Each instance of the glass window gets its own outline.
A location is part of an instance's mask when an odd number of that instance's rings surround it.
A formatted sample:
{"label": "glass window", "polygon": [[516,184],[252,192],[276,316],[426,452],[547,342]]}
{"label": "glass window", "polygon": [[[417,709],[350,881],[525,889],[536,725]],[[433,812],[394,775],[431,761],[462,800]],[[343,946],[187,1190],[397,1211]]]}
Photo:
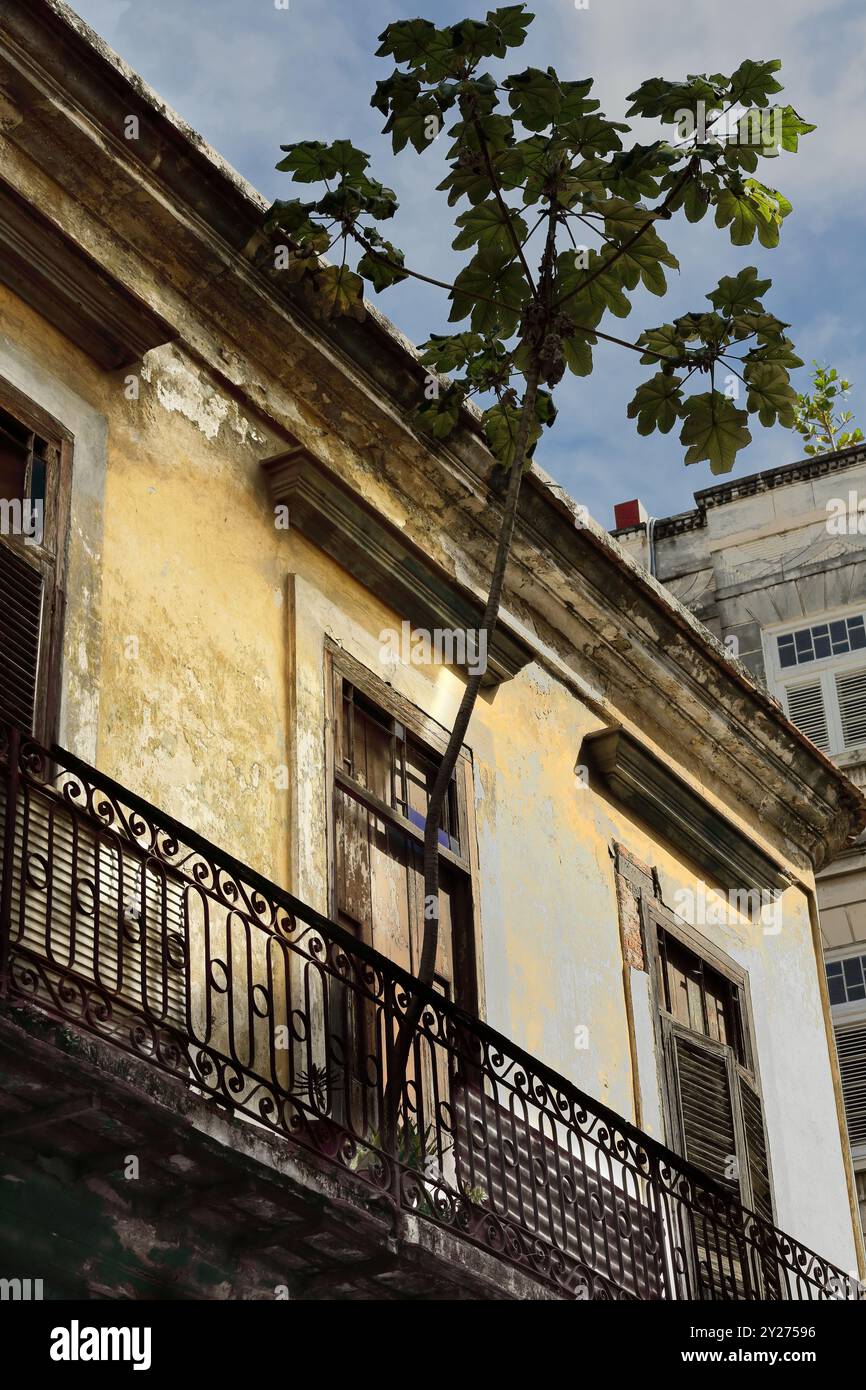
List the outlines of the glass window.
{"label": "glass window", "polygon": [[777,651],[780,668],[785,669],[866,648],[866,622],[863,614],[851,617],[815,624],[777,637]]}
{"label": "glass window", "polygon": [[797,658],[795,649],[793,636],[789,634],[778,639],[778,649],[780,665],[783,668],[795,666],[797,663]]}
{"label": "glass window", "polygon": [[681,1025],[731,1048],[739,1061],[745,1062],[742,1020],[737,987],[725,976],[718,972],[670,933],[659,927],[658,935],[661,996],[666,1010]]}
{"label": "glass window", "polygon": [[837,1005],[866,1000],[866,956],[858,955],[826,963],[826,971],[830,1004]]}
{"label": "glass window", "polygon": [[831,1005],[844,1004],[846,1000],[845,985],[841,962],[830,962],[826,966],[829,996]]}

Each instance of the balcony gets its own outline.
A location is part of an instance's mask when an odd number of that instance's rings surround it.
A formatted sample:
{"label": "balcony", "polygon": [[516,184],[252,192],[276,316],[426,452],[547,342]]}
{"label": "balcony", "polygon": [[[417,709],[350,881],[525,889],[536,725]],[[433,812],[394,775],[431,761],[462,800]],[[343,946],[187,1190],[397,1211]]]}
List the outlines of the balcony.
{"label": "balcony", "polygon": [[[379,1296],[383,1279],[399,1290],[408,1248],[394,1233],[412,1227],[417,1255],[413,1279],[455,1266],[455,1284],[465,1292],[578,1299],[846,1299],[858,1294],[843,1272],[739,1204],[728,1191],[434,991],[427,991],[405,1074],[395,1063],[396,1042],[417,982],[335,925],[122,787],[58,748],[49,751],[0,723],[0,1022],[18,1028],[15,1056],[1,1067],[6,1082],[0,1138],[39,1126],[38,1096],[53,1099],[45,1124],[77,1123],[77,1149],[92,1163],[101,1146],[84,1137],[90,1112],[111,1104],[111,1085],[125,1090],[124,1124],[145,1123],[161,1077],[172,1086],[175,1129],[163,1152],[178,1146],[179,1112],[205,1115],[198,1132],[224,1135],[220,1172],[161,1202],[155,1221],[218,1195],[224,1218],[238,1182],[230,1152],[252,1149],[295,1164],[293,1182],[270,1187],[253,1242],[262,1250],[283,1236],[291,1248],[324,1231],[346,1244],[363,1224],[346,1217],[354,1202],[367,1227],[355,1257],[319,1254],[311,1279],[321,1291],[366,1282],[364,1296]],[[301,1168],[318,1183],[314,1218],[297,1197]],[[226,1223],[231,1241],[251,1217],[237,1209]],[[46,1038],[65,1038],[62,1060],[55,1068]],[[14,1084],[33,1046],[33,1079]],[[130,1084],[137,1084],[140,1104],[129,1105]]]}

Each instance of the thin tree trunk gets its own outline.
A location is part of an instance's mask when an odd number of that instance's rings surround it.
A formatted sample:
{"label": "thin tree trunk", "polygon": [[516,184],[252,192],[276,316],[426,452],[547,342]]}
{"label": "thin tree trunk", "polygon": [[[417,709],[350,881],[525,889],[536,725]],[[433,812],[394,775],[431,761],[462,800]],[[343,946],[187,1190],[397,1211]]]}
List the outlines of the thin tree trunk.
{"label": "thin tree trunk", "polygon": [[[442,761],[439,766],[427,806],[424,839],[424,927],[421,958],[416,977],[422,985],[429,986],[433,983],[439,936],[440,909],[439,896],[439,858],[438,837],[444,802],[481,686],[482,675],[469,675]],[[540,375],[538,363],[529,368],[509,477],[493,572],[476,650],[489,652],[498,617],[507,564],[510,552],[525,461]],[[416,993],[409,1001],[388,1065],[389,1072],[384,1101],[384,1148],[392,1153],[396,1152],[398,1140],[398,1117],[408,1060],[414,1036],[423,1012],[424,1000]],[[486,634],[486,648],[482,645],[481,634]]]}

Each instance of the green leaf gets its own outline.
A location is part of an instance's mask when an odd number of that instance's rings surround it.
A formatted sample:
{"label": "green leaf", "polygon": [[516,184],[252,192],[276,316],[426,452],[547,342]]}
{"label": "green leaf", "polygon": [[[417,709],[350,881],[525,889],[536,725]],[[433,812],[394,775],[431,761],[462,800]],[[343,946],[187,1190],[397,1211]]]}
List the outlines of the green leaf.
{"label": "green leaf", "polygon": [[499,31],[501,45],[496,50],[494,56],[505,57],[507,48],[521,46],[525,39],[528,28],[535,16],[527,11],[523,3],[507,6],[488,11],[486,16],[487,22]]}
{"label": "green leaf", "polygon": [[539,388],[536,393],[535,404],[535,415],[540,424],[546,427],[551,427],[558,414],[552,395],[549,391]]}
{"label": "green leaf", "polygon": [[655,198],[659,191],[659,179],[669,166],[672,157],[661,140],[647,146],[636,144],[629,149],[613,154],[608,164],[600,166],[605,170],[605,180],[612,193],[623,198],[635,201],[642,197]]}
{"label": "green leaf", "polygon": [[736,245],[749,245],[754,238],[757,220],[752,202],[746,194],[736,194],[729,189],[724,189],[720,195],[716,207],[715,223],[720,228],[730,225],[731,242]]}
{"label": "green leaf", "polygon": [[707,459],[714,474],[728,473],[733,466],[737,452],[751,441],[751,434],[747,427],[748,416],[746,412],[736,407],[732,400],[715,390],[689,397],[682,406],[686,416],[679,438],[688,447],[685,459],[687,465]]}
{"label": "green leaf", "polygon": [[317,308],[323,317],[346,315],[359,319],[364,318],[363,291],[363,282],[360,276],[345,266],[327,266],[316,275],[316,286],[321,298]]}
{"label": "green leaf", "polygon": [[686,351],[686,345],[677,327],[673,324],[666,324],[643,332],[638,339],[638,344],[647,348],[647,352],[642,355],[640,360],[643,365],[654,365],[659,358],[682,359]]}
{"label": "green leaf", "polygon": [[508,338],[513,334],[521,317],[525,300],[529,292],[519,264],[513,259],[513,254],[496,247],[487,247],[480,250],[465,269],[456,278],[451,294],[452,306],[449,321],[457,321],[469,316],[472,329],[476,332]]}
{"label": "green leaf", "polygon": [[328,250],[331,240],[327,231],[319,224],[311,220],[308,213],[316,208],[316,204],[294,200],[276,200],[269,210],[264,225],[266,231],[286,233],[297,244],[316,254],[323,254]]}
{"label": "green leaf", "polygon": [[609,154],[623,150],[618,131],[626,132],[630,129],[625,123],[609,121],[601,113],[593,113],[570,120],[567,124],[563,124],[560,128],[569,148],[580,151],[584,154]]}
{"label": "green leaf", "polygon": [[717,289],[706,296],[715,307],[726,315],[731,316],[749,311],[762,312],[760,298],[772,285],[771,279],[759,280],[757,268],[753,266],[743,268],[736,276],[725,276],[720,279]]}
{"label": "green leaf", "polygon": [[682,406],[682,379],[670,373],[658,372],[648,381],[639,386],[627,410],[628,418],[636,418],[638,434],[647,435],[657,429],[664,433],[668,433],[679,416]]}
{"label": "green leaf", "polygon": [[670,124],[680,120],[684,111],[696,112],[699,102],[710,108],[717,109],[721,103],[721,91],[717,75],[711,78],[701,75],[690,75],[685,82],[672,82],[663,78],[646,79],[627,99],[633,103],[626,113],[627,118],[636,115],[659,118],[662,122]]}
{"label": "green leaf", "polygon": [[438,396],[416,411],[416,422],[423,431],[440,440],[447,438],[455,429],[459,421],[465,393],[460,385],[452,384]]}
{"label": "green leaf", "polygon": [[420,345],[422,365],[434,367],[439,372],[448,372],[464,366],[467,361],[481,351],[484,341],[480,334],[467,331],[462,333],[450,335],[431,334],[430,338]]}
{"label": "green leaf", "polygon": [[[486,438],[493,455],[504,468],[510,469],[515,457],[515,448],[522,411],[521,405],[514,401],[503,400],[492,406],[484,412],[483,419]],[[526,468],[530,464],[532,451],[541,433],[542,425],[536,416],[530,420],[525,463]]]}
{"label": "green leaf", "polygon": [[585,269],[576,263],[576,252],[566,251],[557,257],[557,273],[554,285],[554,294],[557,302],[561,302],[564,311],[576,325],[594,328],[607,310],[620,319],[625,317],[631,312],[631,304],[623,293],[621,280],[617,270],[617,263],[608,266],[612,253],[601,256],[594,249],[587,253]]}
{"label": "green leaf", "polygon": [[[567,368],[574,374],[581,377],[590,375],[593,367],[592,355],[590,340],[585,336],[573,334],[563,340],[563,352]],[[596,342],[595,337],[591,341]]]}
{"label": "green leaf", "polygon": [[291,234],[309,223],[310,213],[315,210],[316,206],[315,202],[304,202],[298,198],[290,200],[275,200],[268,211],[265,223],[266,230],[273,230],[278,228]]}
{"label": "green leaf", "polygon": [[621,281],[628,290],[634,289],[640,280],[652,293],[663,295],[668,288],[661,265],[678,270],[679,262],[651,226],[652,214],[645,208],[614,198],[596,206],[604,214],[606,234],[618,246],[624,244],[642,228],[646,227],[639,237],[618,259],[616,263]]}
{"label": "green leaf", "polygon": [[471,208],[456,218],[456,225],[462,229],[452,244],[455,250],[465,250],[477,243],[481,247],[491,246],[514,251],[513,235],[509,232],[509,219],[514,236],[521,243],[527,235],[527,225],[519,214],[509,209],[510,219],[505,216],[497,202],[492,200]]}
{"label": "green leaf", "polygon": [[750,351],[747,355],[746,361],[763,362],[773,362],[789,370],[795,369],[804,365],[802,359],[795,353],[793,341],[789,337],[782,336]]}
{"label": "green leaf", "polygon": [[398,64],[405,63],[429,81],[437,81],[451,74],[456,69],[453,37],[450,29],[438,30],[432,22],[419,18],[395,22],[387,26],[380,36],[380,46],[376,51],[376,56],[392,56]]}
{"label": "green leaf", "polygon": [[414,103],[421,90],[420,79],[414,74],[395,71],[390,78],[378,81],[369,105],[379,110],[387,117],[394,111],[402,110]]}
{"label": "green leaf", "polygon": [[816,126],[805,121],[799,116],[792,106],[787,105],[782,109],[781,122],[782,127],[781,146],[786,152],[797,152],[799,137],[815,130]]}
{"label": "green leaf", "polygon": [[767,61],[744,60],[731,76],[729,95],[732,100],[745,106],[763,107],[767,105],[769,96],[782,90],[782,84],[777,81],[773,74],[781,69],[781,60],[775,59]]}
{"label": "green leaf", "polygon": [[378,255],[367,252],[358,262],[357,271],[365,279],[371,282],[375,291],[379,292],[405,279],[406,273],[390,262],[398,262],[401,267],[404,262],[404,253],[389,242],[379,239],[377,250],[385,260]]}
{"label": "green leaf", "polygon": [[704,217],[708,209],[709,201],[703,185],[696,179],[692,179],[686,184],[683,195],[683,206],[687,220],[691,223],[696,223]]}
{"label": "green leaf", "polygon": [[563,98],[563,92],[554,69],[549,67],[546,72],[534,67],[529,67],[521,73],[507,78],[503,84],[509,93],[509,104],[516,117],[525,128],[534,131],[543,131],[555,121],[559,114]]}
{"label": "green leaf", "polygon": [[399,153],[409,142],[418,153],[423,153],[436,139],[442,128],[440,109],[434,97],[429,94],[423,94],[412,104],[397,110],[393,110],[382,132],[391,135],[394,154]]}
{"label": "green leaf", "polygon": [[369,156],[354,147],[349,141],[339,140],[328,145],[314,141],[305,141],[279,147],[287,153],[276,167],[279,171],[292,173],[295,181],[308,183],[337,178],[360,178],[369,164]]}
{"label": "green leaf", "polygon": [[748,385],[747,407],[750,412],[757,412],[761,425],[771,427],[777,421],[787,428],[794,426],[797,395],[790,383],[785,369],[777,363],[747,361],[744,374]]}

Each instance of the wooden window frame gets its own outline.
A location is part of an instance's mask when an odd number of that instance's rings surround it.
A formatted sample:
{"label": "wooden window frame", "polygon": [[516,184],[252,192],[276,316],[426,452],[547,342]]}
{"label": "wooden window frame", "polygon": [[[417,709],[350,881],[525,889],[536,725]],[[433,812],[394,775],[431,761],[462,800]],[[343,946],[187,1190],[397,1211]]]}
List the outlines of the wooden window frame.
{"label": "wooden window frame", "polygon": [[[775,1223],[776,1203],[766,1113],[755,1042],[755,1031],[748,972],[717,946],[655,899],[651,902],[642,896],[641,912],[645,959],[651,983],[656,1051],[659,1062],[659,1081],[667,1143],[683,1156],[687,1156],[673,1044],[676,1035],[685,1036],[716,1056],[724,1056],[729,1084],[740,1181],[740,1199],[744,1206],[754,1210],[752,1185],[740,1084],[741,1074],[760,1102],[772,1219]],[[743,1058],[738,1060],[733,1044],[722,1044],[715,1039],[686,1027],[667,1011],[661,991],[659,930],[665,932],[736,987]]]}
{"label": "wooden window frame", "polygon": [[32,735],[49,748],[57,739],[62,681],[62,648],[65,611],[65,585],[71,509],[73,454],[73,436],[66,427],[4,378],[0,378],[0,407],[15,417],[19,423],[45,440],[55,451],[53,477],[51,467],[46,472],[42,544],[29,544],[19,537],[0,535],[0,542],[40,573],[43,581],[43,599]]}
{"label": "wooden window frame", "polygon": [[[419,745],[433,757],[442,757],[448,743],[448,731],[330,639],[325,642],[327,834],[329,914],[334,918],[337,911],[335,797],[341,787],[376,815],[423,847],[424,833],[409,819],[336,767],[335,740],[338,698],[342,698],[342,682],[347,681],[376,706],[405,727]],[[480,1012],[482,999],[477,844],[473,807],[474,799],[471,751],[464,745],[460,752],[454,774],[458,823],[459,851],[439,843],[440,860],[460,873],[468,899],[465,908],[466,942],[455,942],[454,982],[457,1004],[471,1012]]]}

